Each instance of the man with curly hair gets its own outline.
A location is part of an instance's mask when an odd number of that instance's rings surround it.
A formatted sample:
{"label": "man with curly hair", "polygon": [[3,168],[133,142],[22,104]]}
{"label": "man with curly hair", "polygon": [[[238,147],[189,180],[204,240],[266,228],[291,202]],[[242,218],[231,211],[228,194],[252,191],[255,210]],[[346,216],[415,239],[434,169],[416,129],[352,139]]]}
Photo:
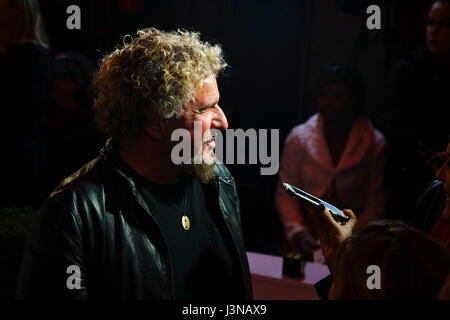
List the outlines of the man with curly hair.
{"label": "man with curly hair", "polygon": [[[215,161],[212,129],[226,130],[228,125],[226,117],[218,104],[220,98],[215,76],[226,67],[221,48],[199,40],[199,33],[182,31],[164,32],[151,28],[138,31],[136,39],[125,38],[124,45],[105,57],[95,77],[97,96],[95,104],[96,121],[100,129],[110,138],[99,156],[61,183],[49,197],[27,241],[18,281],[17,298],[47,298],[87,299],[98,298],[141,299],[199,299],[218,300],[230,298],[251,299],[251,280],[243,240],[237,191],[233,178],[224,165]],[[194,125],[202,130],[202,143],[193,151],[200,155],[200,161],[183,166],[175,165],[171,158],[171,152],[175,144],[171,138],[173,130],[183,128],[194,137]]]}

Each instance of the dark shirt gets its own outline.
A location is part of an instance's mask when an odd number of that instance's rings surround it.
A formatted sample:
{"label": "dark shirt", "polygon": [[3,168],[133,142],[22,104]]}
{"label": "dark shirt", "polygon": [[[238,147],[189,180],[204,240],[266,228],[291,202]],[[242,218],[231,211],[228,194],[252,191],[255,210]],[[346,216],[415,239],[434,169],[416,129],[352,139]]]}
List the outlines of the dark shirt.
{"label": "dark shirt", "polygon": [[[186,174],[178,182],[170,184],[158,184],[150,182],[121,161],[124,168],[133,178],[151,213],[157,222],[167,242],[173,273],[175,300],[189,300],[206,299],[213,300],[229,298],[233,296],[233,271],[230,254],[227,248],[223,237],[206,207],[205,196],[201,185],[199,181]],[[185,230],[182,224],[182,216],[188,216],[190,224],[189,230]]]}

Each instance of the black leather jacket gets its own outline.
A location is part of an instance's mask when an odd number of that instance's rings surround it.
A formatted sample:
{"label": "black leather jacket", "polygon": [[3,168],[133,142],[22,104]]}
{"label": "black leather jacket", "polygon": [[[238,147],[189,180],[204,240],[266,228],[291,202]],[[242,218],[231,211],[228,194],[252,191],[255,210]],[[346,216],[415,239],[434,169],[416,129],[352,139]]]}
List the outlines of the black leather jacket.
{"label": "black leather jacket", "polygon": [[[117,166],[113,156],[112,143],[108,142],[100,155],[60,184],[47,200],[28,237],[19,273],[16,295],[16,299],[41,298],[88,299],[94,298],[131,299],[173,299],[172,267],[169,256],[166,241],[162,232],[135,186],[134,181]],[[238,270],[235,287],[240,289],[232,298],[252,299],[251,279],[242,235],[238,194],[232,176],[223,164],[216,164],[215,169],[217,178],[214,182],[204,186],[208,201],[208,211],[219,216],[220,228],[225,228],[225,239],[228,244],[233,260],[234,269]],[[77,272],[67,268],[72,265],[80,268],[81,288],[68,289],[67,280]]]}

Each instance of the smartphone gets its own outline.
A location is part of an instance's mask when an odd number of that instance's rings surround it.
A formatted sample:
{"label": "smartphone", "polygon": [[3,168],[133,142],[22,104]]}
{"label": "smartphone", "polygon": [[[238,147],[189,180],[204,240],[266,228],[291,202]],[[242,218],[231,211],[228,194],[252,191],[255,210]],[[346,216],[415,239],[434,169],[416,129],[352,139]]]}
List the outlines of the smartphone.
{"label": "smartphone", "polygon": [[340,223],[346,223],[349,219],[347,215],[343,211],[328,203],[304,191],[285,182],[282,182],[281,184],[287,194],[288,194],[294,198],[309,202],[311,204],[318,207],[318,206],[322,205],[330,211],[334,220]]}

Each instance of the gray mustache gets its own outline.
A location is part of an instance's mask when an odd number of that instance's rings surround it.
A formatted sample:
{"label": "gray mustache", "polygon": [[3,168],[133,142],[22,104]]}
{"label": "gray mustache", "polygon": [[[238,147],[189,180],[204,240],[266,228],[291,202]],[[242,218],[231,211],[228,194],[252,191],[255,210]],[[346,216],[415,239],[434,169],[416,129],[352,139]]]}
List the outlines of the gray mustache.
{"label": "gray mustache", "polygon": [[217,136],[212,136],[212,137],[202,143],[204,145],[210,142],[211,141],[215,141],[216,137]]}

